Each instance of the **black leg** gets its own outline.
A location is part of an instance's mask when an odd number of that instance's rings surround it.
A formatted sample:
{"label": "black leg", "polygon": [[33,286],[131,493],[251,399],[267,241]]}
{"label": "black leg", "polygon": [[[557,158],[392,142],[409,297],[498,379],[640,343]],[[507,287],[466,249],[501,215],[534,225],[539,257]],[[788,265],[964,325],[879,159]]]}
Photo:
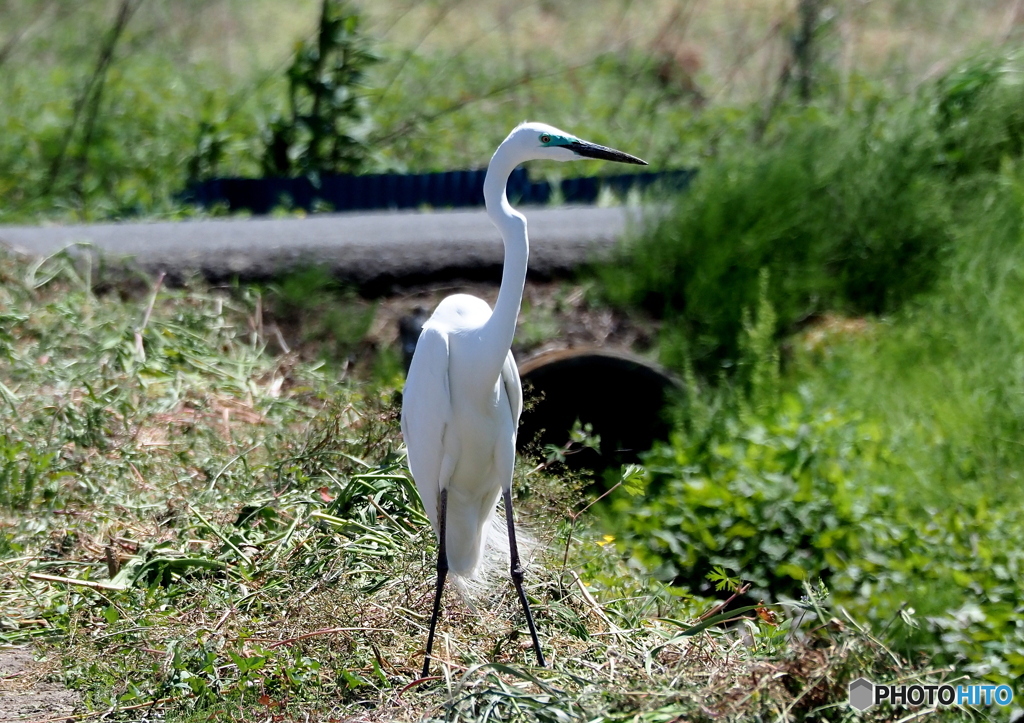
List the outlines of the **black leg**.
{"label": "black leg", "polygon": [[429,667],[436,626],[439,615],[444,584],[448,570],[448,562],[446,552],[446,520],[447,490],[441,490],[439,504],[439,533],[436,592],[427,642],[425,659],[421,677],[425,678],[429,676]]}
{"label": "black leg", "polygon": [[546,665],[539,641],[534,621],[523,587],[523,580],[524,574],[520,562],[515,533],[510,489],[504,489],[503,494],[509,539],[509,544],[511,563],[511,575],[521,603],[523,607],[539,666],[545,667]]}

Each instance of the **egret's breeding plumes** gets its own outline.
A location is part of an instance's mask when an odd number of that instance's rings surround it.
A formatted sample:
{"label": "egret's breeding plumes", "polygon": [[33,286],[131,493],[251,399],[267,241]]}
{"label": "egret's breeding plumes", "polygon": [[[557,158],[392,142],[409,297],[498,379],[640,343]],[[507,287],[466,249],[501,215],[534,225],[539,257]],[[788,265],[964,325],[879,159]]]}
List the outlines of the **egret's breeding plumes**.
{"label": "egret's breeding plumes", "polygon": [[527,160],[546,159],[563,161],[590,158],[646,165],[640,158],[583,140],[543,123],[523,123],[513,130],[492,156],[483,186],[487,213],[502,235],[505,253],[501,286],[493,312],[484,300],[459,293],[444,299],[422,329],[409,370],[403,396],[402,429],[408,449],[409,466],[438,540],[437,582],[422,677],[427,676],[445,579],[449,571],[460,577],[471,578],[480,564],[499,494],[504,498],[512,578],[521,601],[539,665],[546,665],[523,586],[523,574],[516,542],[511,495],[517,427],[523,403],[519,374],[510,350],[524,290],[529,249],[526,218],[510,206],[505,191],[509,174]]}

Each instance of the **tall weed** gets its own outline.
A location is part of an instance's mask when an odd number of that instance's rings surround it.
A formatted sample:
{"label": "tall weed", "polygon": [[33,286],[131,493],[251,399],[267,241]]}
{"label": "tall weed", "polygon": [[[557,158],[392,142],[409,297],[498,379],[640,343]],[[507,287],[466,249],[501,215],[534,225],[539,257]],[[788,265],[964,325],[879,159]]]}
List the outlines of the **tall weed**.
{"label": "tall weed", "polygon": [[[202,120],[212,115],[222,119],[232,99],[227,92],[214,96],[206,90],[217,74],[209,68],[200,68],[187,78],[182,78],[160,58],[143,58],[112,67],[88,143],[79,131],[70,137],[62,172],[55,178],[50,178],[51,163],[69,131],[72,113],[68,100],[81,80],[66,70],[21,69],[0,79],[0,214],[0,222],[15,222],[63,212],[88,220],[147,214],[156,215],[185,212],[177,198],[189,177],[189,161],[197,152],[197,131]],[[250,112],[235,112],[220,125],[221,147],[213,171],[225,174],[253,173],[258,169],[253,139],[258,137],[258,118]],[[238,101],[253,111],[266,101],[267,89],[239,91]]]}
{"label": "tall weed", "polygon": [[1021,474],[1024,462],[1024,359],[1019,348],[1024,335],[1024,313],[1019,302],[1024,296],[1024,169],[1010,162],[984,193],[977,196],[970,221],[961,225],[944,277],[938,281],[935,291],[910,305],[902,314],[875,326],[872,334],[835,342],[825,350],[813,349],[799,341],[794,344],[794,375],[824,397],[885,421],[894,448],[912,466],[919,494],[947,505],[985,492],[1018,505],[1022,499]]}
{"label": "tall weed", "polygon": [[[622,294],[668,289],[658,300],[684,366],[690,354],[708,370],[739,357],[741,373],[710,389],[689,372],[689,398],[675,439],[646,458],[650,493],[633,506],[621,499],[610,518],[632,559],[663,578],[696,588],[716,565],[731,570],[775,597],[796,594],[803,579],[823,577],[841,605],[879,623],[902,617],[901,645],[975,676],[1008,682],[1023,675],[1019,621],[1024,510],[1020,471],[1024,466],[1024,311],[1024,173],[1017,127],[1019,85],[1005,65],[982,59],[949,74],[900,115],[887,114],[864,141],[863,168],[846,167],[852,147],[838,142],[830,159],[787,135],[750,155],[767,162],[765,180],[805,180],[812,175],[786,154],[842,170],[816,196],[813,183],[805,183],[806,205],[792,203],[779,213],[763,197],[785,204],[784,195],[740,180],[767,219],[762,223],[725,192],[742,164],[730,156],[712,165],[716,174],[691,206],[683,198],[670,218],[692,222],[696,231],[659,228],[639,246],[656,255],[655,238],[667,242],[655,270],[676,261],[679,289],[670,297],[672,278],[662,272],[663,287],[628,286],[636,278],[607,272]],[[769,297],[785,334],[801,324],[794,299],[808,299],[830,318],[788,339],[788,365],[777,382],[782,394],[773,398],[766,363],[764,299],[758,303],[757,321],[745,321],[761,266],[770,270]],[[705,261],[691,237],[714,227],[732,244]],[[707,319],[731,319],[734,326],[702,347],[689,329],[714,329]],[[815,229],[817,249],[767,244],[769,238],[794,242],[808,237],[782,231]],[[859,248],[844,276],[828,258],[828,249]],[[822,195],[850,201],[857,214],[824,216],[842,207],[820,201]],[[901,256],[899,240],[915,239],[928,254]],[[704,278],[722,284],[703,295],[684,295]],[[849,220],[854,231],[827,228],[835,218]],[[836,324],[836,311],[867,316]],[[818,130],[837,140],[852,130]],[[799,297],[799,289],[823,290],[820,295]],[[633,265],[648,274],[647,258]],[[719,204],[715,189],[733,205]],[[849,176],[864,187],[844,186]],[[717,227],[702,222],[718,214]]]}
{"label": "tall weed", "polygon": [[766,143],[729,147],[702,166],[695,183],[652,228],[622,250],[616,262],[598,271],[614,303],[641,306],[665,318],[668,334],[684,337],[688,343],[664,360],[679,367],[684,353],[706,374],[737,358],[743,311],[756,303],[760,269],[771,270],[770,295],[782,334],[829,309],[858,314],[887,314],[933,284],[944,250],[950,245],[950,190],[935,170],[936,146],[928,112],[917,103],[908,102],[867,113],[829,113],[816,107],[794,113],[771,128]]}

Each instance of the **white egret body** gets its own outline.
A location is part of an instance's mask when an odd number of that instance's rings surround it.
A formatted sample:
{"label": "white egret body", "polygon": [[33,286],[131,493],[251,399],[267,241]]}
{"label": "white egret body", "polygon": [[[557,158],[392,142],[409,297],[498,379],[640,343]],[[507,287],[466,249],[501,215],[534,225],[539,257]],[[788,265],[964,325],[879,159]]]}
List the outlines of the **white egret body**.
{"label": "white egret body", "polygon": [[512,577],[524,610],[539,664],[545,664],[530,609],[522,587],[523,574],[516,544],[511,502],[511,486],[515,455],[516,431],[523,404],[519,374],[510,350],[523,294],[529,250],[526,218],[509,205],[505,190],[508,177],[518,164],[533,159],[569,160],[594,158],[646,165],[643,160],[581,139],[542,123],[524,123],[516,127],[492,155],[483,187],[487,213],[501,234],[505,250],[502,281],[493,312],[485,301],[462,293],[445,298],[424,325],[413,356],[403,394],[402,428],[408,451],[409,466],[438,539],[437,585],[422,677],[428,676],[431,651],[446,573],[472,578],[481,560],[499,494],[504,496]]}

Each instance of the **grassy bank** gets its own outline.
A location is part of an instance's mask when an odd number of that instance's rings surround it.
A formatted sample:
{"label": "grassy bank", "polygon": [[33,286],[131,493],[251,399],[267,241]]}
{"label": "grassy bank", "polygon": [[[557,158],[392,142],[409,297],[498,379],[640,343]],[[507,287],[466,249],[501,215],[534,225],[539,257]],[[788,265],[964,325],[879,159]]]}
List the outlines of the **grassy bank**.
{"label": "grassy bank", "polygon": [[1024,456],[1021,375],[1022,193],[1019,61],[1012,57],[971,60],[905,101],[873,104],[870,112],[803,111],[766,131],[764,139],[708,162],[694,186],[657,225],[625,250],[619,264],[601,272],[609,298],[619,304],[643,306],[663,319],[662,358],[692,379],[675,441],[648,457],[649,498],[638,511],[619,500],[616,521],[632,510],[636,516],[620,527],[637,561],[663,579],[700,589],[705,574],[718,564],[775,597],[798,593],[805,579],[822,576],[841,603],[877,621],[902,613],[910,626],[902,632],[907,650],[1002,683],[1021,679],[1020,541],[1024,535],[1024,501],[1019,480]]}
{"label": "grassy bank", "polygon": [[441,677],[416,683],[432,591],[433,539],[399,452],[397,410],[389,388],[376,392],[296,357],[268,352],[257,291],[193,286],[172,291],[138,278],[99,294],[83,271],[59,256],[38,264],[0,258],[4,334],[0,338],[0,450],[0,642],[37,645],[55,677],[83,694],[87,711],[110,710],[114,720],[136,720],[140,710],[155,709],[174,721],[236,720],[271,715],[285,719],[452,720],[660,720],[680,716],[702,721],[723,715],[849,718],[845,685],[859,675],[935,680],[948,674],[915,668],[849,616],[832,617],[828,591],[811,584],[796,602],[721,613],[716,602],[666,587],[633,569],[586,516],[569,521],[586,502],[561,475],[522,468],[517,473],[528,526],[541,543],[526,577],[551,669],[535,670],[514,597],[504,580],[472,609],[452,594],[441,627]]}

